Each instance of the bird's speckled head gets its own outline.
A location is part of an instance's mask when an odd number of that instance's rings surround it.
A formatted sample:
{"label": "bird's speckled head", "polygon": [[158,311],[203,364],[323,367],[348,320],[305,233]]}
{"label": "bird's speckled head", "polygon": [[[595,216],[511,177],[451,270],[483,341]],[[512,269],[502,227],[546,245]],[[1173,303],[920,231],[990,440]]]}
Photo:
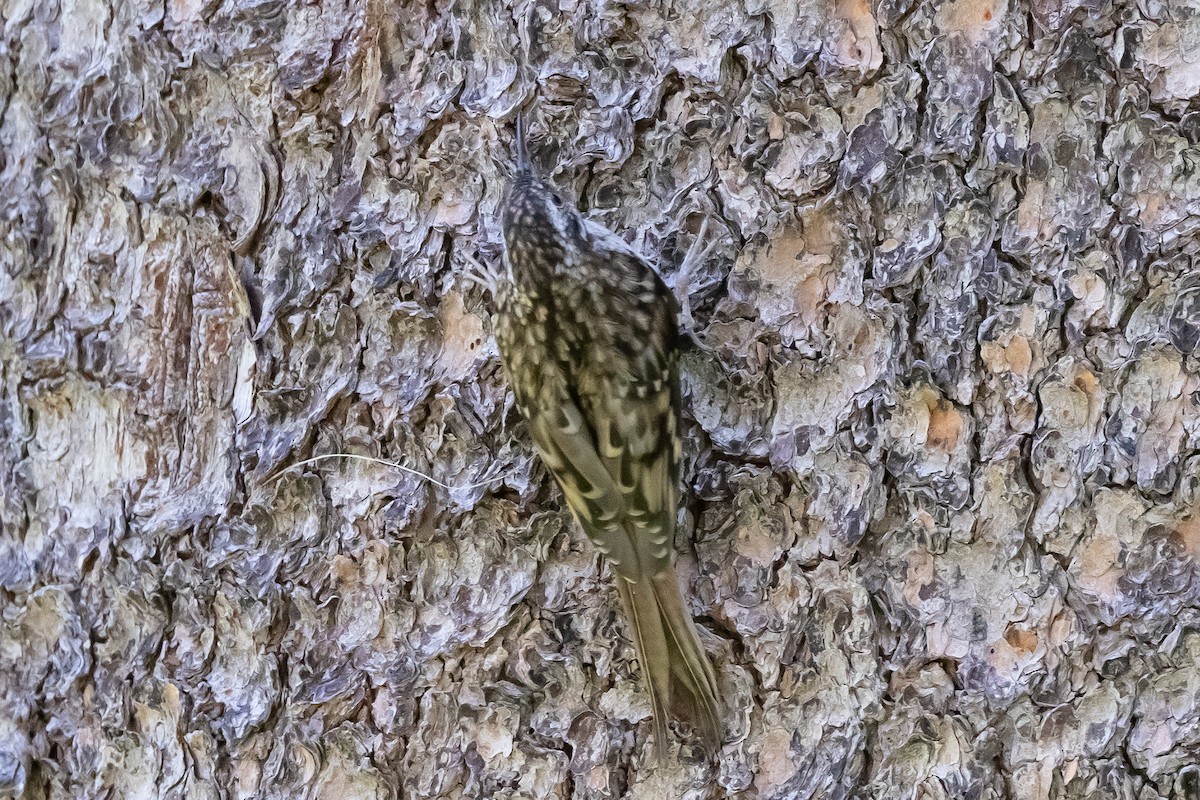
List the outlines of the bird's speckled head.
{"label": "bird's speckled head", "polygon": [[584,226],[578,210],[553,187],[536,174],[527,154],[522,120],[518,117],[517,130],[517,162],[516,169],[507,189],[502,212],[502,221],[506,246],[512,259],[541,254],[546,257],[562,259],[584,238]]}

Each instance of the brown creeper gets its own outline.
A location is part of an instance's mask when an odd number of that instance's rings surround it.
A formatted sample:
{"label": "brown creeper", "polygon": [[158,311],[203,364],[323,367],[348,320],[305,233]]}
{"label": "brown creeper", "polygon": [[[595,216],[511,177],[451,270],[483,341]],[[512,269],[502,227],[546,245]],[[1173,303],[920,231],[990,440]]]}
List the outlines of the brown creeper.
{"label": "brown creeper", "polygon": [[652,705],[657,753],[664,753],[667,708],[693,722],[711,751],[718,747],[722,737],[716,676],[683,601],[672,558],[679,497],[680,408],[678,304],[655,270],[625,242],[598,223],[583,218],[576,208],[533,172],[525,147],[521,120],[517,122],[518,165],[504,201],[502,219],[507,274],[497,291],[495,333],[503,363],[539,454],[559,485],[576,520],[612,566]]}

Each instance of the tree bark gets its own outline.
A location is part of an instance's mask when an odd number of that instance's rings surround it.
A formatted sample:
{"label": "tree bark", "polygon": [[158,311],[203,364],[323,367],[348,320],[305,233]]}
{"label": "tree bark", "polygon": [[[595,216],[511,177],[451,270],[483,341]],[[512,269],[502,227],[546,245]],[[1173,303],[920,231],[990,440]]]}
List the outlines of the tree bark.
{"label": "tree bark", "polygon": [[[595,2],[321,0],[0,0],[0,795],[34,798],[319,797],[1192,798],[1200,796],[1200,337],[1200,14],[1189,2],[810,0]],[[526,109],[535,161],[581,207],[652,257],[692,311],[684,373],[687,488],[679,550],[683,585],[722,680],[730,736],[713,764],[685,734],[672,739],[668,764],[653,766],[648,703],[606,567],[571,521],[512,407],[491,334],[488,293],[464,276],[500,264],[498,213],[518,110]],[[688,250],[705,254],[685,278],[678,270]]]}

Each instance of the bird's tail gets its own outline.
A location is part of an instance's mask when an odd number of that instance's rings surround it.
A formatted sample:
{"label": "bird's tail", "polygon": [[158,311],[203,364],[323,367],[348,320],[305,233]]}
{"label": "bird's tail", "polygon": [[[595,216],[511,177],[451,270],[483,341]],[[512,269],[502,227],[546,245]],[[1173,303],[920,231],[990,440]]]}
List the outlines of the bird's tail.
{"label": "bird's tail", "polygon": [[684,606],[676,571],[671,567],[655,577],[632,583],[618,576],[616,581],[631,629],[645,683],[651,699],[657,756],[663,758],[666,740],[666,722],[668,710],[692,724],[701,736],[708,750],[713,753],[719,748],[723,737],[719,696],[715,672],[699,640],[694,623]]}

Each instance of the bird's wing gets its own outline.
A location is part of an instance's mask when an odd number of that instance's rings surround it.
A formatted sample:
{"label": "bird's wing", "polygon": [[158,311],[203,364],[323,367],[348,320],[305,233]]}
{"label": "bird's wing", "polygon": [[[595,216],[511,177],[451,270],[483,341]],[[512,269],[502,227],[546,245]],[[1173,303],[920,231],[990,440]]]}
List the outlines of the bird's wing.
{"label": "bird's wing", "polygon": [[620,250],[601,252],[608,266],[598,273],[612,276],[610,285],[596,287],[595,303],[611,305],[598,318],[622,321],[618,326],[599,323],[592,326],[586,361],[590,367],[577,375],[576,388],[580,408],[592,432],[600,460],[620,493],[629,534],[647,578],[661,573],[670,565],[679,499],[678,481],[680,450],[679,430],[678,321],[675,300],[653,269],[635,253]]}
{"label": "bird's wing", "polygon": [[639,580],[642,574],[639,552],[625,526],[625,504],[621,493],[598,453],[593,432],[575,402],[565,390],[556,394],[553,404],[531,404],[529,423],[532,437],[542,459],[559,484],[574,515],[597,549],[606,556],[617,573],[630,580]]}
{"label": "bird's wing", "polygon": [[599,458],[620,494],[627,529],[647,578],[659,574],[670,565],[679,495],[677,484],[679,455],[676,406],[673,402],[671,386],[666,385],[642,398],[632,393],[621,396],[611,389],[593,393],[581,391],[581,403],[584,407],[590,424],[595,430]]}

